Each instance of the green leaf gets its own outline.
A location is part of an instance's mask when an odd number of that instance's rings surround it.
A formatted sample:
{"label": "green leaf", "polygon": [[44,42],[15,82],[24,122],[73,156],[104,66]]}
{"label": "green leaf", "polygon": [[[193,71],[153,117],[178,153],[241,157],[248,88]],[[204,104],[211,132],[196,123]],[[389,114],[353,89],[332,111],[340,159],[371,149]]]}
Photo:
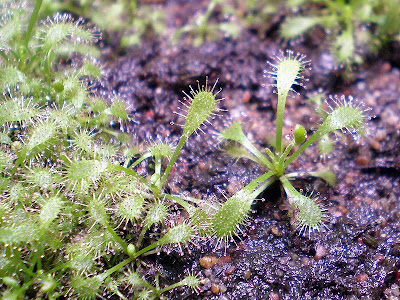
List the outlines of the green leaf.
{"label": "green leaf", "polygon": [[125,102],[117,98],[115,99],[114,99],[112,104],[110,108],[111,114],[114,116],[119,120],[123,120],[125,121],[129,119]]}
{"label": "green leaf", "polygon": [[130,195],[126,195],[122,200],[119,200],[120,202],[118,209],[118,215],[124,219],[130,220],[132,223],[141,217],[143,209],[144,201],[144,197],[139,194],[132,194]]}
{"label": "green leaf", "polygon": [[80,191],[84,191],[88,189],[95,181],[99,180],[101,176],[107,169],[108,163],[103,161],[95,160],[77,160],[70,163],[67,167],[65,178],[67,182],[68,187],[73,190]]}
{"label": "green leaf", "polygon": [[33,167],[28,169],[25,176],[25,178],[26,182],[32,185],[46,190],[51,188],[55,181],[55,177],[54,179],[53,173],[50,169],[41,167]]}
{"label": "green leaf", "polygon": [[77,275],[78,276],[74,276],[71,280],[71,288],[72,288],[77,299],[88,300],[95,299],[99,296],[100,290],[100,288],[103,282],[101,276],[96,276],[88,278],[83,276]]}
{"label": "green leaf", "polygon": [[318,177],[322,179],[330,186],[334,186],[336,183],[336,175],[331,171],[327,168],[325,170],[319,171],[309,172],[310,175],[316,177]]}
{"label": "green leaf", "polygon": [[334,143],[330,137],[329,139],[329,135],[325,134],[318,142],[318,150],[320,154],[322,157],[326,157],[328,155],[333,151]]}
{"label": "green leaf", "polygon": [[205,86],[200,86],[198,83],[198,90],[194,91],[192,87],[190,92],[191,96],[185,93],[188,102],[189,102],[185,119],[185,122],[183,131],[183,135],[189,136],[193,134],[200,126],[204,124],[207,120],[213,113],[219,100],[215,98],[218,93],[214,94],[214,88],[217,83],[216,81],[213,87],[207,86],[207,80]]}
{"label": "green leaf", "polygon": [[148,211],[145,220],[144,227],[146,228],[150,228],[153,224],[157,223],[161,223],[164,221],[168,214],[168,207],[164,204],[160,202],[157,202],[152,205],[151,206]]}
{"label": "green leaf", "polygon": [[98,223],[104,226],[107,226],[108,224],[109,219],[106,212],[105,207],[105,203],[104,203],[102,198],[93,196],[89,201],[88,210],[91,216],[95,223]]}
{"label": "green leaf", "polygon": [[7,153],[3,152],[3,150],[0,150],[0,172],[3,172],[11,168],[13,164],[11,163],[13,162],[11,158]]}
{"label": "green leaf", "polygon": [[40,214],[40,221],[41,221],[43,225],[48,226],[57,218],[61,210],[62,206],[62,199],[58,196],[53,196],[51,197],[46,199],[42,205],[41,207]]}
{"label": "green leaf", "polygon": [[177,244],[184,243],[190,240],[194,234],[193,229],[190,225],[183,223],[173,227],[161,238],[159,240],[160,245],[171,244]]}
{"label": "green leaf", "polygon": [[300,17],[294,17],[287,20],[282,24],[281,29],[281,36],[286,39],[293,39],[297,38],[302,35],[320,22],[320,19],[316,17],[302,16],[298,16]]}
{"label": "green leaf", "polygon": [[6,101],[0,104],[0,123],[2,124],[6,123],[21,122],[27,121],[32,119],[38,115],[39,113],[38,109],[32,104],[30,100],[23,97],[19,97],[17,98],[13,98]]}
{"label": "green leaf", "polygon": [[286,55],[279,60],[275,70],[276,86],[279,94],[283,95],[287,95],[291,89],[292,86],[298,84],[297,80],[300,79],[300,74],[304,69],[304,65],[308,62],[304,62],[305,56],[297,54],[298,55],[294,55],[292,51],[286,51]]}
{"label": "green leaf", "polygon": [[350,96],[346,99],[345,95],[340,97],[335,96],[330,98],[334,103],[335,107],[331,107],[331,111],[321,126],[322,127],[327,127],[327,132],[326,133],[344,129],[351,133],[355,133],[362,129],[365,123],[366,118],[365,113],[368,109],[363,109],[362,104],[358,105],[354,98]]}
{"label": "green leaf", "polygon": [[218,238],[222,238],[226,239],[231,237],[236,234],[239,226],[244,224],[247,219],[251,209],[251,206],[254,200],[254,198],[248,194],[245,190],[241,190],[224,202],[216,214],[212,217],[211,222],[211,228],[213,228],[215,236]]}
{"label": "green leaf", "polygon": [[26,85],[28,81],[28,80],[24,73],[23,73],[17,68],[13,66],[2,66],[2,69],[0,73],[0,87],[2,91],[4,91],[8,89],[12,90],[16,88],[17,86],[22,85]]}
{"label": "green leaf", "polygon": [[333,44],[333,47],[332,52],[336,58],[339,64],[340,63],[347,63],[352,61],[355,56],[354,57],[355,49],[355,45],[353,35],[354,34],[350,31],[345,31],[337,37]]}
{"label": "green leaf", "polygon": [[56,124],[50,121],[46,121],[42,123],[38,122],[29,136],[27,146],[26,144],[26,149],[28,153],[35,152],[42,149],[51,143],[51,142],[56,136],[58,132]]}
{"label": "green leaf", "polygon": [[21,29],[24,23],[22,17],[25,11],[18,9],[12,9],[2,14],[2,23],[0,27],[0,46],[1,50],[10,50],[10,41],[21,33]]}
{"label": "green leaf", "polygon": [[243,143],[244,140],[247,139],[239,123],[235,121],[236,122],[233,122],[231,126],[220,133],[220,136],[222,139],[234,141],[241,143]]}

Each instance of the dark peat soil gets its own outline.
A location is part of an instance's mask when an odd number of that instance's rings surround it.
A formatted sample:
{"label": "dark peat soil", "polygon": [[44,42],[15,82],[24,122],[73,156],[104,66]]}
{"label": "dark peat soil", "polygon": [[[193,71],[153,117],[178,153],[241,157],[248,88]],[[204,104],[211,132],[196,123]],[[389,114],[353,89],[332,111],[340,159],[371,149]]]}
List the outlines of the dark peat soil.
{"label": "dark peat soil", "polygon": [[[323,32],[316,28],[303,43],[292,47],[293,51],[306,54],[312,65],[306,90],[300,88],[301,95],[287,100],[285,134],[289,134],[296,123],[300,123],[311,133],[319,119],[312,104],[306,102],[307,97],[322,89],[327,95],[351,95],[372,108],[366,136],[355,142],[350,134],[337,136],[336,148],[326,160],[318,158],[316,147],[312,147],[290,166],[290,172],[315,171],[328,167],[337,174],[337,185],[329,188],[323,181],[305,177],[296,181],[296,187],[316,193],[328,212],[326,228],[309,236],[303,236],[296,232],[282,207],[284,197],[278,185],[269,189],[254,206],[254,211],[243,234],[225,248],[217,249],[211,243],[188,246],[183,256],[175,252],[146,257],[145,273],[160,272],[164,283],[173,283],[182,279],[185,272],[197,274],[204,282],[199,294],[184,288],[177,289],[164,296],[171,299],[399,299],[400,257],[400,157],[400,64],[393,51],[383,51],[381,55],[369,58],[347,80],[343,80],[343,70],[336,68]],[[183,122],[174,112],[180,105],[178,100],[183,98],[182,90],[189,92],[188,85],[197,86],[197,81],[204,83],[207,75],[210,85],[218,78],[217,89],[222,88],[220,108],[228,110],[218,117],[200,134],[191,138],[184,149],[168,182],[168,187],[173,194],[187,193],[196,197],[213,197],[222,201],[265,170],[245,159],[235,160],[224,153],[217,134],[233,120],[240,121],[250,140],[260,147],[267,147],[267,139],[275,129],[275,112],[277,100],[269,79],[262,76],[268,62],[281,49],[286,49],[279,41],[276,24],[271,24],[263,39],[253,31],[243,30],[239,38],[208,41],[198,48],[191,46],[189,38],[173,45],[167,40],[144,40],[141,45],[127,50],[122,56],[111,59],[112,47],[106,45],[103,52],[107,72],[95,92],[106,97],[119,96],[127,102],[135,122],[129,125],[133,140],[142,145],[159,140],[176,142],[180,135]],[[170,27],[187,22],[190,16],[205,6],[194,6],[192,1],[171,1],[164,4]],[[200,264],[200,259],[218,262],[205,269]]]}

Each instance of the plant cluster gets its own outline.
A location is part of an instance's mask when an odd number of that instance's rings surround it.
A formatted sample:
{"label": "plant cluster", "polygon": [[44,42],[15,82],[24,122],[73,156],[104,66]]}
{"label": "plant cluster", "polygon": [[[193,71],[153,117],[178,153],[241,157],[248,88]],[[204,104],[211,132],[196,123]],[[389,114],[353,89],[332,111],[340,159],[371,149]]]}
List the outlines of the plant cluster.
{"label": "plant cluster", "polygon": [[122,36],[120,43],[122,48],[139,44],[144,36],[151,34],[160,35],[164,34],[165,30],[165,16],[163,11],[151,5],[147,5],[136,0],[120,0],[114,1],[108,0],[94,1],[96,0],[82,1],[75,1],[71,0],[63,1],[57,0],[55,1],[45,0],[42,11],[47,15],[51,15],[56,12],[61,11],[67,11],[86,18],[92,22],[103,31],[110,31],[117,32]]}
{"label": "plant cluster", "polygon": [[389,42],[400,38],[400,21],[398,17],[400,14],[400,0],[371,0],[367,1],[353,0],[293,0],[288,2],[290,8],[294,9],[299,12],[298,15],[290,17],[281,25],[281,35],[284,39],[293,40],[303,35],[312,28],[318,25],[323,27],[326,31],[332,35],[331,51],[339,64],[349,64],[362,62],[365,54],[359,52],[360,48],[373,53],[377,52],[381,46]]}
{"label": "plant cluster", "polygon": [[[351,97],[330,97],[330,101],[327,101],[327,109],[324,113],[323,122],[311,136],[307,138],[307,132],[303,126],[298,123],[293,130],[293,134],[285,146],[282,139],[282,133],[286,100],[294,85],[302,86],[303,72],[309,65],[304,56],[299,54],[295,55],[290,50],[277,56],[275,62],[269,63],[271,70],[265,72],[275,80],[276,91],[278,98],[275,141],[272,150],[268,148],[261,150],[254,146],[244,133],[239,123],[235,122],[220,134],[221,138],[231,142],[226,149],[228,153],[234,157],[250,159],[269,170],[248,184],[240,193],[256,190],[258,192],[263,191],[276,181],[280,182],[287,197],[289,213],[300,232],[311,232],[319,229],[325,220],[325,211],[318,201],[317,197],[313,197],[313,193],[306,195],[296,190],[290,181],[300,176],[302,173],[287,173],[286,170],[289,165],[310,146],[316,142],[320,142],[319,147],[325,155],[333,147],[328,135],[336,131],[348,132],[353,135],[354,139],[358,139],[358,134],[363,132],[364,124],[366,120],[366,113],[369,109]],[[335,183],[335,175],[329,170],[307,172],[312,176],[321,178],[331,185]],[[227,215],[231,216],[237,214],[246,218],[251,205],[249,200],[246,210],[233,209]],[[243,206],[242,201],[240,205],[232,202],[232,208]],[[230,224],[229,217],[224,224]],[[326,147],[328,140],[331,147]]]}
{"label": "plant cluster", "polygon": [[[58,14],[36,25],[42,1],[36,1],[33,7],[11,4],[1,6],[2,23],[0,34],[2,38],[0,84],[2,95],[0,99],[0,190],[0,265],[2,299],[75,297],[81,299],[93,299],[107,290],[125,298],[120,290],[126,288],[139,299],[154,299],[173,288],[184,285],[196,289],[200,283],[196,276],[187,273],[181,281],[168,286],[150,282],[137,272],[140,256],[151,253],[169,245],[178,247],[192,239],[197,233],[197,223],[180,215],[176,202],[194,213],[193,204],[165,193],[164,186],[173,165],[186,141],[212,114],[218,101],[212,89],[207,86],[192,91],[185,106],[186,119],[181,140],[176,148],[164,143],[153,144],[142,153],[133,145],[125,129],[130,120],[125,102],[117,97],[107,100],[94,97],[88,90],[91,80],[101,77],[101,68],[93,56],[99,54],[94,44],[99,37],[96,31],[79,20],[75,21],[68,15]],[[145,159],[153,159],[154,170],[152,177],[142,177],[132,169]],[[169,164],[162,171],[162,163],[169,158]],[[110,124],[119,124],[121,130],[114,130]],[[132,159],[139,154],[139,160]]]}

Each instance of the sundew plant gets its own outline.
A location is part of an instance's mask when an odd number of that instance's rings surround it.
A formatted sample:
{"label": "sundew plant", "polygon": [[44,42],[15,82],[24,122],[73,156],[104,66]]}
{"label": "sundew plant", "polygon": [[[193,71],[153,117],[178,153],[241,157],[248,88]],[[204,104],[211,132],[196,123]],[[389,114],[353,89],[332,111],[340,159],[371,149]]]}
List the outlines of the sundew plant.
{"label": "sundew plant", "polygon": [[298,13],[293,16],[289,16],[281,26],[281,36],[287,40],[294,40],[304,35],[314,27],[319,26],[325,29],[330,36],[331,46],[331,52],[334,56],[339,64],[343,64],[350,65],[354,63],[361,63],[365,55],[369,52],[376,53],[383,46],[391,41],[398,40],[400,36],[400,21],[398,17],[400,14],[400,0],[373,0],[367,1],[351,0],[347,1],[343,0],[292,0],[287,2],[289,7]]}
{"label": "sundew plant", "polygon": [[[265,72],[273,78],[278,98],[276,117],[276,133],[274,147],[261,150],[254,146],[244,133],[239,123],[235,122],[220,134],[221,139],[234,142],[227,147],[227,152],[236,157],[244,157],[252,160],[264,167],[267,171],[244,187],[239,193],[245,195],[237,199],[229,199],[223,206],[219,212],[220,215],[224,210],[226,215],[220,220],[221,228],[220,235],[233,234],[238,223],[243,223],[246,219],[250,210],[252,202],[250,195],[259,194],[276,181],[280,182],[286,195],[289,208],[289,213],[300,232],[310,233],[315,230],[319,230],[324,221],[326,215],[317,198],[311,194],[307,195],[295,189],[291,182],[301,173],[287,173],[286,168],[311,145],[320,141],[324,145],[324,140],[329,138],[329,134],[339,131],[348,132],[356,138],[363,130],[364,124],[367,119],[366,113],[369,109],[351,97],[331,97],[327,103],[328,108],[325,112],[325,118],[318,128],[311,136],[307,138],[307,132],[303,126],[299,124],[295,126],[289,142],[285,146],[282,140],[282,133],[285,107],[286,101],[290,92],[295,92],[292,87],[296,85],[302,86],[304,79],[303,72],[309,65],[304,56],[299,54],[294,54],[291,50],[285,53],[281,52],[274,61],[269,63],[269,69]],[[307,172],[312,176],[320,177],[330,184],[335,184],[335,175],[328,170],[315,172]],[[232,221],[236,218],[237,222]]]}

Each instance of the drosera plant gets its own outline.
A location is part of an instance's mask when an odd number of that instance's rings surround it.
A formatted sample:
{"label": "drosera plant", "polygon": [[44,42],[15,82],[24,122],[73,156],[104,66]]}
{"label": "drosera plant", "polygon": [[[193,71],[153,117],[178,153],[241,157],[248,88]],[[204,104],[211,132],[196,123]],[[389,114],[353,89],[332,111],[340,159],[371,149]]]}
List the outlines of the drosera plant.
{"label": "drosera plant", "polygon": [[[348,1],[342,0],[295,0],[288,2],[289,7],[294,11],[301,12],[298,14],[287,18],[285,22],[281,25],[281,36],[287,40],[295,40],[302,36],[315,26],[321,26],[329,33],[331,33],[331,51],[339,64],[351,65],[355,63],[361,63],[365,55],[369,52],[375,53],[384,45],[397,39],[400,32],[400,23],[398,16],[400,13],[400,0],[380,0],[364,1],[352,0]],[[364,48],[364,53],[358,51]]]}
{"label": "drosera plant", "polygon": [[90,20],[103,31],[111,35],[116,33],[121,36],[120,45],[123,48],[139,44],[144,37],[153,35],[158,36],[162,36],[165,32],[165,15],[159,4],[153,4],[141,1],[133,0],[122,0],[114,1],[108,0],[96,1],[92,0],[86,1],[75,1],[71,0],[63,1],[58,0],[54,1],[45,0],[42,11],[46,14],[52,14],[59,11],[66,11],[83,17]]}
{"label": "drosera plant", "polygon": [[[102,99],[91,94],[88,89],[91,81],[101,75],[101,66],[86,53],[99,54],[94,44],[99,37],[93,29],[67,15],[57,15],[42,22],[38,22],[42,1],[34,1],[33,11],[21,5],[8,4],[1,7],[3,22],[0,28],[2,38],[0,84],[3,93],[0,98],[0,291],[3,299],[38,298],[66,298],[89,299],[114,294],[123,299],[133,295],[139,299],[156,299],[179,285],[197,289],[202,282],[195,275],[187,274],[178,282],[168,285],[158,279],[145,279],[139,272],[140,258],[168,247],[181,252],[184,244],[205,233],[203,219],[198,218],[197,204],[189,199],[167,193],[166,183],[173,166],[188,139],[218,113],[218,92],[206,84],[190,91],[179,113],[185,117],[182,136],[176,146],[165,143],[151,144],[144,153],[139,152],[127,132],[131,119],[125,102],[118,98]],[[146,158],[154,161],[154,170],[151,176],[141,177],[134,169]],[[184,209],[190,214],[180,213]]]}
{"label": "drosera plant", "polygon": [[[223,235],[231,235],[235,233],[238,224],[243,223],[250,211],[252,199],[257,196],[276,181],[280,182],[286,195],[289,208],[289,214],[301,233],[310,233],[319,229],[324,222],[326,215],[325,211],[313,193],[307,195],[296,189],[291,182],[302,173],[287,173],[288,166],[310,146],[337,131],[348,132],[356,139],[363,130],[367,118],[367,112],[371,108],[365,108],[363,104],[357,101],[350,96],[333,97],[329,99],[325,118],[318,128],[311,136],[307,138],[307,132],[303,126],[298,123],[295,127],[288,143],[284,146],[282,134],[285,106],[289,93],[294,92],[293,85],[301,86],[304,79],[304,71],[310,64],[302,54],[295,54],[291,51],[279,53],[274,62],[268,64],[270,69],[265,72],[274,79],[274,85],[278,97],[275,144],[272,149],[268,148],[260,150],[247,138],[238,122],[233,122],[231,126],[219,134],[222,139],[235,143],[228,146],[228,152],[236,157],[244,157],[254,161],[269,170],[251,182],[237,193],[238,197],[233,197],[226,202],[219,211],[220,219],[212,221],[214,226],[221,224],[221,228],[225,228],[218,234]],[[322,178],[330,185],[335,184],[335,175],[328,170],[308,172],[309,175]],[[236,219],[229,217],[236,214]],[[246,197],[252,193],[253,197]]]}

